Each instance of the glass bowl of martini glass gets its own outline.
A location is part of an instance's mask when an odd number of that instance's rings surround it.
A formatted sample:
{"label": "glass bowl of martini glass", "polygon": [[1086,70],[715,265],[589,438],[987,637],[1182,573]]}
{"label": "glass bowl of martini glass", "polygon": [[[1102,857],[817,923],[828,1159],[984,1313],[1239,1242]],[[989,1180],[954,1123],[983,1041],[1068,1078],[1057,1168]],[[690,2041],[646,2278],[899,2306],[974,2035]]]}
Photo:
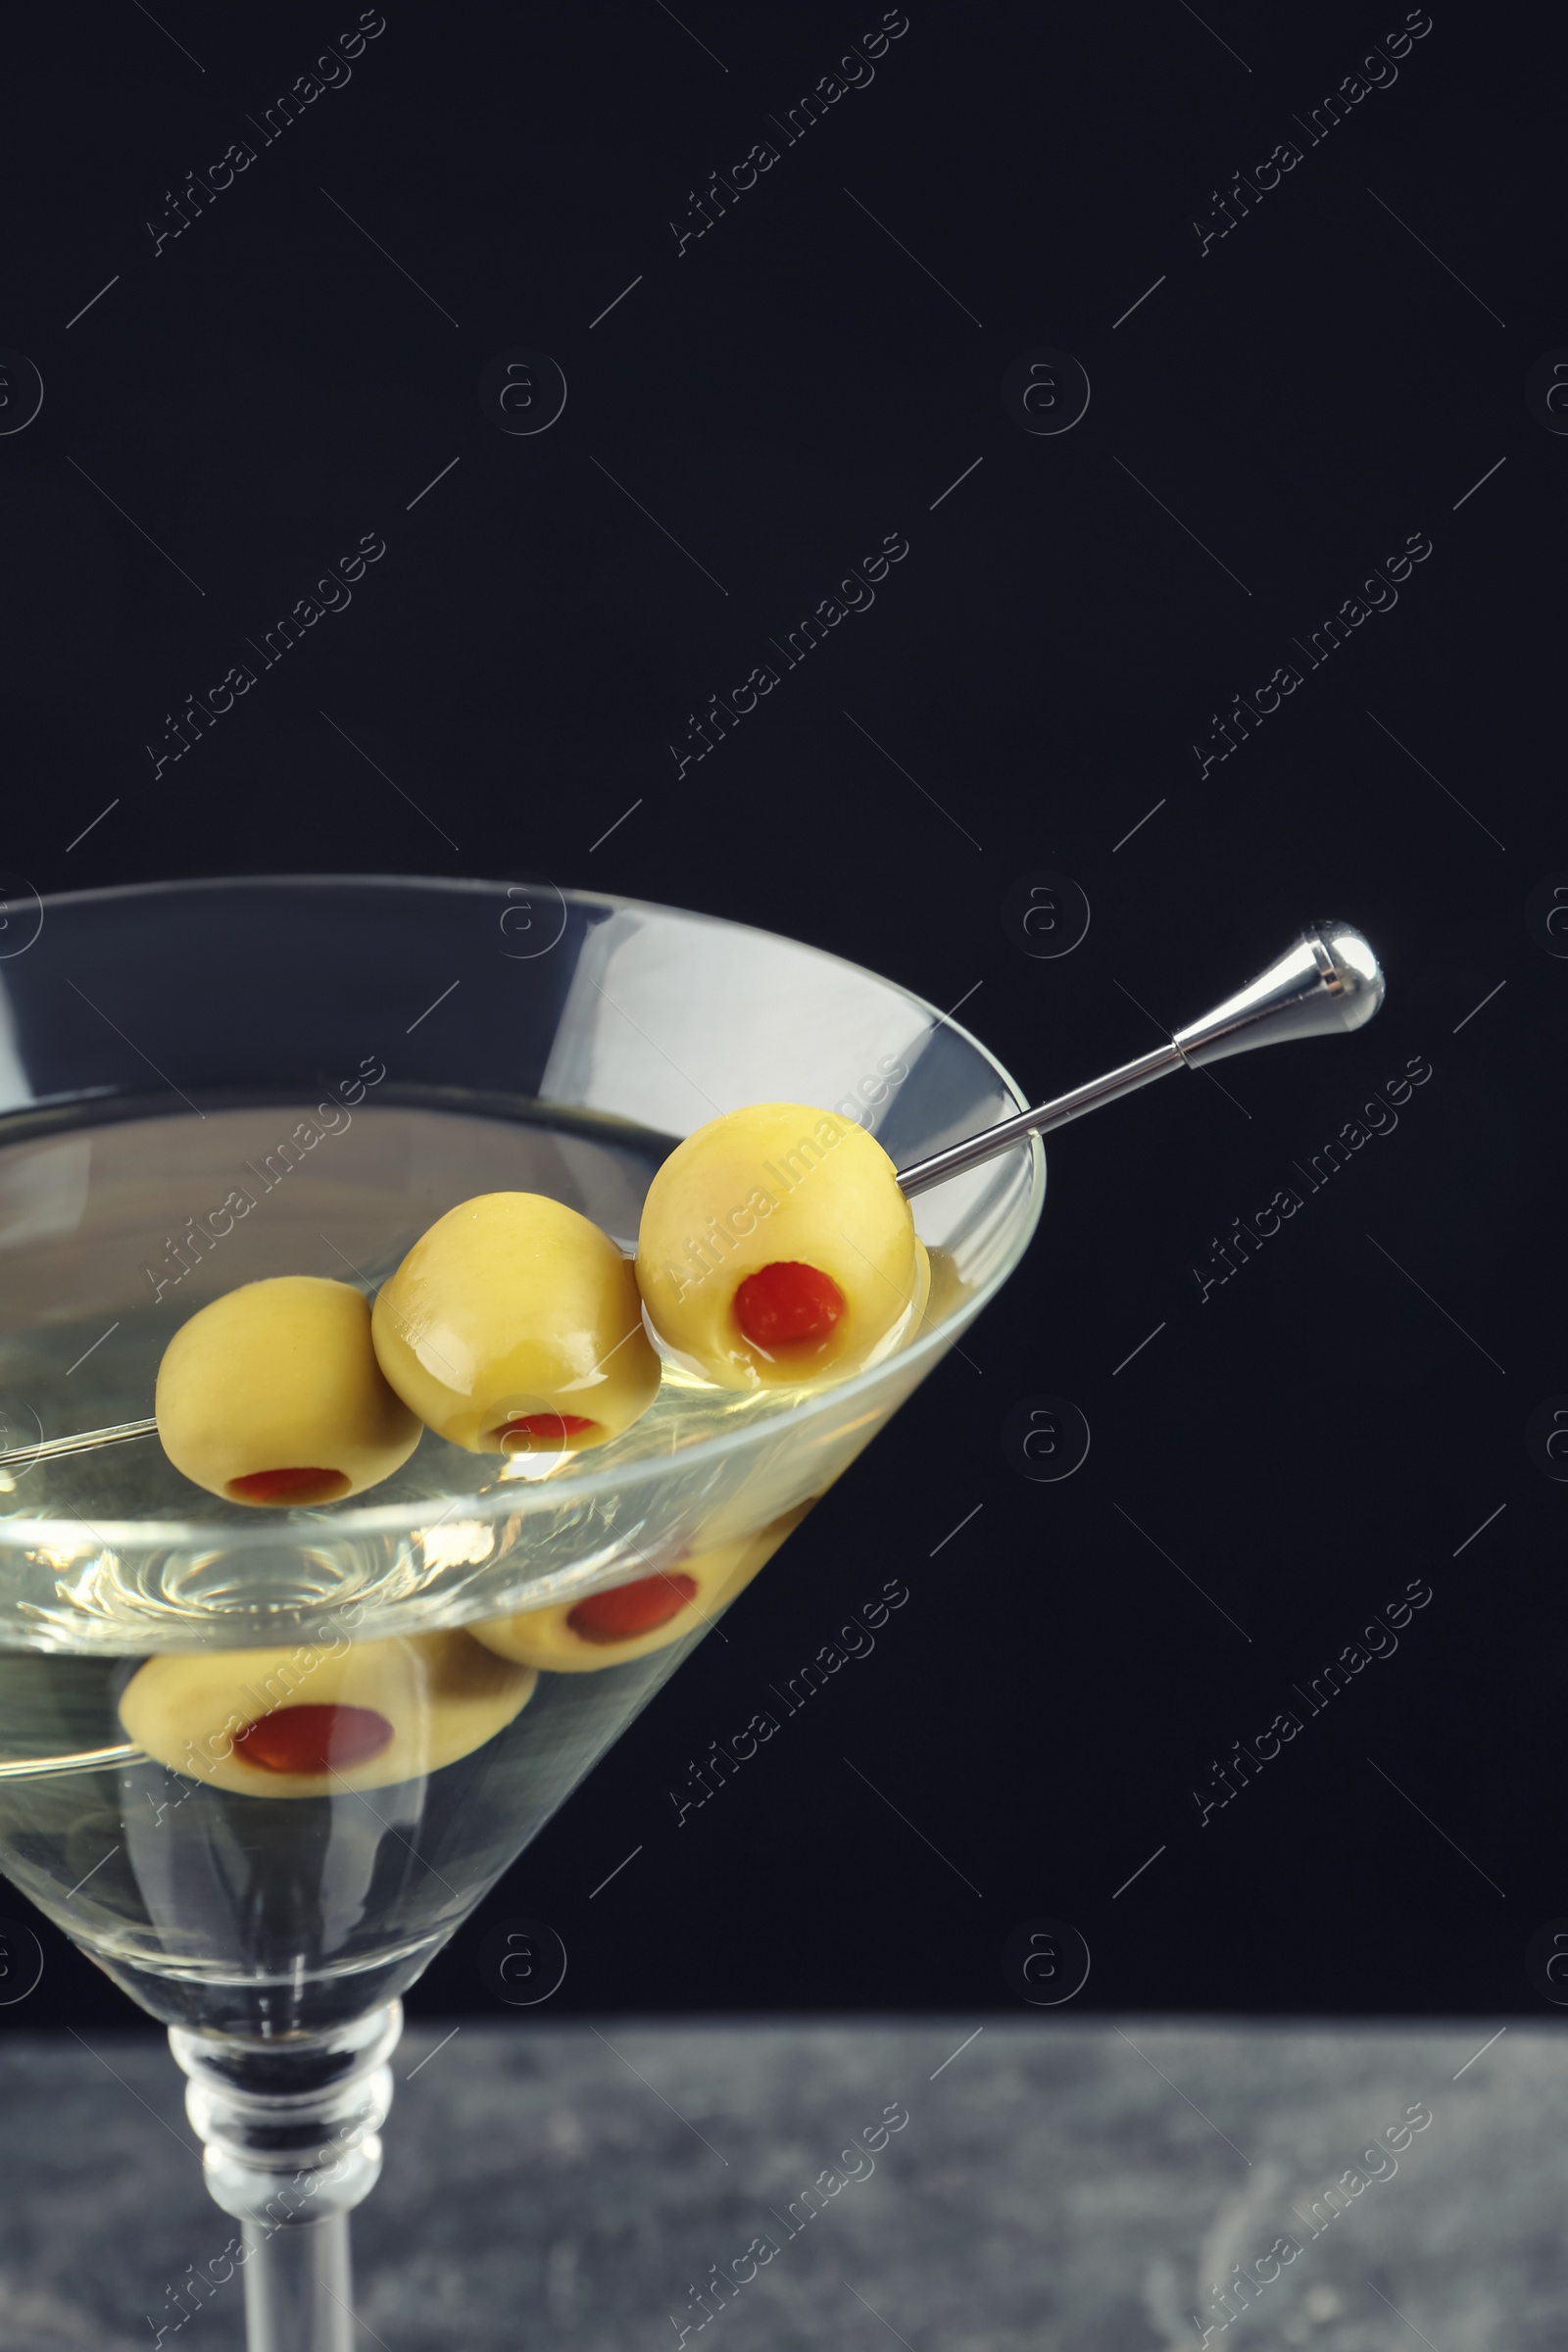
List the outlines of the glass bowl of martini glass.
{"label": "glass bowl of martini glass", "polygon": [[[214,2279],[243,2266],[253,2352],[352,2342],[346,2215],[376,2179],[402,1991],[1005,1279],[1039,1219],[1046,1166],[1034,1134],[920,1194],[901,1260],[844,1206],[843,1168],[906,1169],[1021,1113],[1025,1100],[979,1043],[899,985],[798,943],[707,917],[540,885],[365,877],[197,881],[9,903],[0,943],[0,1869],[172,2034],[216,2200],[242,2225]],[[694,1136],[758,1103],[784,1107],[745,1159],[690,1167],[650,1252],[644,1203]],[[816,1265],[769,1257],[760,1218],[820,1200],[832,1309]],[[510,1351],[509,1299],[565,1299],[535,1353]]]}

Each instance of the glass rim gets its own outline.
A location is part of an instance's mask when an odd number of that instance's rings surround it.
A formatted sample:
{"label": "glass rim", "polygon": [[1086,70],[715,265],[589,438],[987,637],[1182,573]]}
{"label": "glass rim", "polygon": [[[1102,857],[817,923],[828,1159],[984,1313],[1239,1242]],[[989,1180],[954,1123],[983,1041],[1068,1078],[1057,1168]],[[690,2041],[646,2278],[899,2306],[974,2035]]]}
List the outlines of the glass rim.
{"label": "glass rim", "polygon": [[[825,1419],[835,1407],[868,1400],[913,1367],[922,1373],[955,1335],[974,1320],[1015,1269],[1034,1235],[1044,1204],[1047,1162],[1041,1137],[1028,1136],[1028,1180],[1000,1262],[959,1311],[883,1358],[843,1380],[801,1392],[787,1423],[780,1417],[744,1423],[662,1454],[645,1455],[573,1480],[550,1475],[509,1486],[505,1492],[428,1497],[416,1502],[334,1507],[330,1518],[291,1510],[269,1514],[254,1523],[197,1518],[88,1521],[78,1515],[0,1517],[0,1549],[94,1541],[107,1547],[208,1544],[226,1551],[272,1548],[281,1542],[325,1543],[362,1536],[415,1534],[457,1518],[487,1523],[507,1517],[525,1518],[561,1502],[618,1492],[668,1476],[667,1464],[693,1469],[727,1458],[745,1447]],[[494,895],[521,886],[499,878],[372,873],[273,873],[176,878],[36,896],[41,907],[240,889],[395,889]],[[906,1001],[935,1027],[948,1026],[987,1064],[1022,1110],[1030,1100],[997,1055],[971,1031],[901,982],[814,944],[721,915],[548,882],[565,905],[672,917],[794,947],[827,964],[858,974]],[[51,1102],[102,1102],[103,1095],[50,1097]],[[0,1149],[8,1115],[0,1110]]]}

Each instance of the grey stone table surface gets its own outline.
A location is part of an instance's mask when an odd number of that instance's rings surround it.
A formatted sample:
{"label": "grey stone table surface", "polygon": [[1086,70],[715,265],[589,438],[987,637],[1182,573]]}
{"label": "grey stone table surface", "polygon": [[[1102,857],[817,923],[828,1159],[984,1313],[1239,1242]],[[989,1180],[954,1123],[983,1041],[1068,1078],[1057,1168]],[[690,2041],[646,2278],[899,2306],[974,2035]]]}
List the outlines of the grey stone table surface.
{"label": "grey stone table surface", "polygon": [[[1541,2352],[1568,2343],[1568,2038],[1537,2025],[1331,2029],[944,2018],[925,2023],[681,2028],[636,2022],[411,2029],[395,2058],[397,2085],[382,2181],[355,2219],[359,2345],[410,2352],[459,2345],[476,2352],[669,2352],[706,2334],[717,2352],[789,2352],[829,2342],[850,2352],[1008,2352],[1092,2343],[1103,2352],[1164,2352],[1228,2342],[1344,2352]],[[220,2255],[232,2226],[207,2199],[172,2060],[155,2037],[50,2037],[0,2034],[0,2352],[128,2352],[155,2343],[235,2352],[244,2338],[239,2278],[204,2301],[171,2292]]]}

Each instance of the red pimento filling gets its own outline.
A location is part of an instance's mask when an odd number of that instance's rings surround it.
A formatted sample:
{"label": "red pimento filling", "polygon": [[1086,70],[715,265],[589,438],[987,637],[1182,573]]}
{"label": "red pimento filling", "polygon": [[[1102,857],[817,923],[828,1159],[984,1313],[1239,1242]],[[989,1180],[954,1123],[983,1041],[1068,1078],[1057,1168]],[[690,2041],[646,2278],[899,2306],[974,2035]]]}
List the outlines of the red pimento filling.
{"label": "red pimento filling", "polygon": [[506,1452],[534,1449],[557,1450],[564,1448],[568,1439],[594,1430],[599,1426],[593,1419],[546,1410],[533,1414],[512,1417],[491,1433]]}
{"label": "red pimento filling", "polygon": [[393,1725],[376,1710],[348,1704],[315,1703],[281,1707],[252,1722],[235,1735],[234,1747],[241,1760],[264,1771],[295,1775],[313,1775],[351,1769],[378,1755],[394,1739]]}
{"label": "red pimento filling", "polygon": [[600,1646],[647,1634],[667,1624],[695,1597],[698,1588],[695,1578],[683,1573],[660,1573],[592,1596],[572,1607],[565,1622],[581,1638]]}
{"label": "red pimento filling", "polygon": [[744,1336],[756,1346],[766,1350],[827,1339],[847,1309],[844,1295],[834,1281],[820,1269],[800,1261],[776,1261],[762,1267],[740,1283],[733,1299],[735,1315]]}
{"label": "red pimento filling", "polygon": [[350,1491],[351,1480],[336,1469],[301,1466],[264,1470],[229,1480],[226,1491],[231,1498],[255,1504],[303,1506],[338,1499]]}

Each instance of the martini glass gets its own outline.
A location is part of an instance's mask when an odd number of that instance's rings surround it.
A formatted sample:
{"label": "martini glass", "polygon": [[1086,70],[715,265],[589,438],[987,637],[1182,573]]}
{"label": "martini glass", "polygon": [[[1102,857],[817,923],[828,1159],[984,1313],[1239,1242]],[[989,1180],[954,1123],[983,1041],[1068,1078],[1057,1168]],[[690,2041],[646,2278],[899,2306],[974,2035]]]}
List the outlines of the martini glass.
{"label": "martini glass", "polygon": [[[243,2270],[252,2352],[346,2352],[354,2333],[346,2216],[377,2178],[402,1993],[699,1639],[983,1306],[1026,1248],[1044,1200],[1044,1154],[1031,1135],[921,1197],[917,1226],[933,1256],[932,1298],[883,1357],[837,1386],[730,1393],[668,1368],[657,1402],[627,1433],[591,1452],[475,1456],[426,1433],[407,1464],[365,1496],[329,1506],[255,1511],[202,1493],[177,1474],[147,1425],[161,1353],[192,1311],[240,1284],[286,1273],[336,1277],[372,1293],[436,1217],[484,1191],[540,1191],[578,1209],[630,1250],[649,1179],[678,1139],[722,1110],[764,1100],[816,1103],[868,1126],[902,1167],[1018,1115],[1024,1100],[996,1060],[959,1027],[891,982],[796,943],[712,919],[538,885],[337,878],[179,883],[9,904],[0,978],[0,1868],[171,2034],[215,2200],[241,2228],[171,2299],[170,2329]],[[209,1728],[311,1703],[310,1676],[346,1652],[378,1671],[403,1776],[278,1796],[225,1785]],[[466,1630],[526,1609],[568,1617],[605,1592],[662,1583],[687,1599],[651,1638],[598,1640],[589,1671],[509,1668]],[[489,1735],[465,1744],[453,1729],[479,1668],[513,1682]]]}
{"label": "martini glass", "polygon": [[[242,2230],[172,2296],[166,2333],[243,2270],[251,2352],[349,2352],[354,2329],[346,2216],[376,2180],[404,1990],[685,1655],[987,1302],[1028,1246],[1046,1186],[1039,1135],[1168,1074],[1277,1039],[1356,1028],[1382,1002],[1377,958],[1350,926],[1320,924],[1255,982],[1156,1050],[1035,1109],[975,1039],[894,983],[796,943],[713,919],[542,886],[367,878],[193,882],[7,904],[0,958],[0,1868],[171,2034],[214,2198]],[[863,1369],[834,1385],[728,1392],[666,1362],[659,1397],[632,1428],[592,1451],[475,1456],[425,1432],[412,1456],[365,1499],[262,1512],[215,1498],[176,1473],[148,1418],[161,1355],[192,1311],[242,1284],[277,1275],[325,1275],[374,1291],[435,1218],[485,1191],[542,1192],[582,1212],[629,1251],[650,1179],[679,1139],[722,1111],[760,1102],[814,1103],[871,1128],[898,1168],[931,1260],[930,1296]],[[330,1740],[319,1769],[271,1784],[231,1762],[236,1741],[317,1714],[340,1727],[370,1713],[391,1743],[370,1778]],[[528,1613],[537,1663],[513,1664],[468,1630]]]}

